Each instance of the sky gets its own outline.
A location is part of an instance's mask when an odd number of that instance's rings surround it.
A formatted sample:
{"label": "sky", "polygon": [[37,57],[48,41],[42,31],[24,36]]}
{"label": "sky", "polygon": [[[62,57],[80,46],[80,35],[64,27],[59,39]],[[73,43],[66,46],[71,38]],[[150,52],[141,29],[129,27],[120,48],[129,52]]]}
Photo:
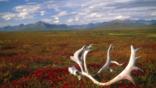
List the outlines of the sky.
{"label": "sky", "polygon": [[0,0],[0,27],[10,25],[27,24],[36,22],[41,21],[47,22],[53,24],[59,24],[76,25],[92,23],[101,22],[105,22],[115,20],[117,19],[122,20],[128,19],[135,20],[156,20],[156,0]]}

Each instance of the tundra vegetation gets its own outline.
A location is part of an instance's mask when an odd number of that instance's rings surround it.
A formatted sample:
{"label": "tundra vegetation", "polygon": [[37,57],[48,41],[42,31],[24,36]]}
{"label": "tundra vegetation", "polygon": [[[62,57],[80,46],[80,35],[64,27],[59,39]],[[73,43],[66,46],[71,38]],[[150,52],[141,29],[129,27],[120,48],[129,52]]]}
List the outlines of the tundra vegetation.
{"label": "tundra vegetation", "polygon": [[[68,72],[68,67],[76,64],[70,60],[70,56],[78,49],[84,45],[90,44],[94,44],[93,51],[90,52],[87,57],[87,63],[88,69],[90,73],[95,74],[99,69],[105,63],[106,59],[107,48],[109,47],[109,43],[113,45],[112,49],[110,53],[112,59],[119,62],[119,63],[123,63],[123,66],[117,68],[113,63],[110,67],[116,72],[110,73],[110,70],[102,72],[99,77],[102,77],[101,82],[105,82],[113,78],[123,70],[127,64],[130,56],[130,45],[134,45],[135,48],[141,48],[137,53],[136,52],[137,56],[141,56],[137,61],[136,65],[144,70],[144,72],[138,71],[132,71],[132,75],[135,81],[136,85],[134,85],[130,82],[126,80],[122,80],[104,88],[155,88],[156,84],[155,82],[156,78],[156,32],[155,28],[149,28],[143,29],[141,28],[137,30],[126,29],[124,30],[103,30],[99,29],[95,30],[86,30],[64,31],[30,32],[0,32],[0,88],[103,88],[94,84],[88,78],[82,77],[81,81],[77,80],[77,77],[75,77]],[[79,69],[77,65],[75,66]]]}

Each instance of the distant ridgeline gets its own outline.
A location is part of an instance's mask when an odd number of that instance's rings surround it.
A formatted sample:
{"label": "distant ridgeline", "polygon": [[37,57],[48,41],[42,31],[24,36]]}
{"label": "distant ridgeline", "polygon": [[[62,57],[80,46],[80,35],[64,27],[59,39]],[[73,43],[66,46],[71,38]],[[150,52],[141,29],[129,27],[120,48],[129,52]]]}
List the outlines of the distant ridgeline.
{"label": "distant ridgeline", "polygon": [[135,27],[154,27],[155,29],[156,24],[156,20],[114,20],[112,21],[106,22],[96,23],[92,23],[81,25],[74,25],[58,24],[52,24],[40,21],[35,23],[27,24],[23,25],[25,24],[22,24],[14,26],[8,26],[2,27],[1,26],[0,31],[45,31],[60,30],[65,30],[80,29],[80,30],[85,29],[107,29],[111,28],[109,29],[113,28],[114,29],[127,27],[125,28],[131,28],[133,29]]}

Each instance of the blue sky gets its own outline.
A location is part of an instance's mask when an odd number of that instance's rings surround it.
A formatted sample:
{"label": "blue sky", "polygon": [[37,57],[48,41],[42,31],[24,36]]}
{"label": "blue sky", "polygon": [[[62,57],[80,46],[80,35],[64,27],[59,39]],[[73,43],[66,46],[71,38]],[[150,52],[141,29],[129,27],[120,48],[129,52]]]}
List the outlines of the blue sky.
{"label": "blue sky", "polygon": [[25,24],[41,21],[47,22],[53,24],[66,24],[70,25],[81,24],[93,23],[100,22],[109,21],[118,19],[122,20],[127,19],[137,20],[141,19],[146,20],[155,20],[156,18],[156,0],[0,0],[0,27],[10,25],[17,25],[22,23]]}

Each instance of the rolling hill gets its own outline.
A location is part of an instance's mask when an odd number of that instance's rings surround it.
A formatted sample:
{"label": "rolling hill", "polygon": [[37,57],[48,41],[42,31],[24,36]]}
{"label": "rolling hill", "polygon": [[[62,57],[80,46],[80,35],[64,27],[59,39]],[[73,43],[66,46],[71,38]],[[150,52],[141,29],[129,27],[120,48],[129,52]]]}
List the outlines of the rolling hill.
{"label": "rolling hill", "polygon": [[74,25],[58,24],[52,24],[40,21],[35,23],[27,24],[23,25],[25,24],[22,24],[14,26],[8,26],[2,27],[1,26],[0,31],[44,31],[59,30],[64,30],[79,29],[87,29],[102,28],[115,27],[113,28],[128,27],[135,27],[150,26],[155,26],[156,24],[156,20],[114,20],[112,21],[106,22],[96,23],[92,23],[81,25]]}

